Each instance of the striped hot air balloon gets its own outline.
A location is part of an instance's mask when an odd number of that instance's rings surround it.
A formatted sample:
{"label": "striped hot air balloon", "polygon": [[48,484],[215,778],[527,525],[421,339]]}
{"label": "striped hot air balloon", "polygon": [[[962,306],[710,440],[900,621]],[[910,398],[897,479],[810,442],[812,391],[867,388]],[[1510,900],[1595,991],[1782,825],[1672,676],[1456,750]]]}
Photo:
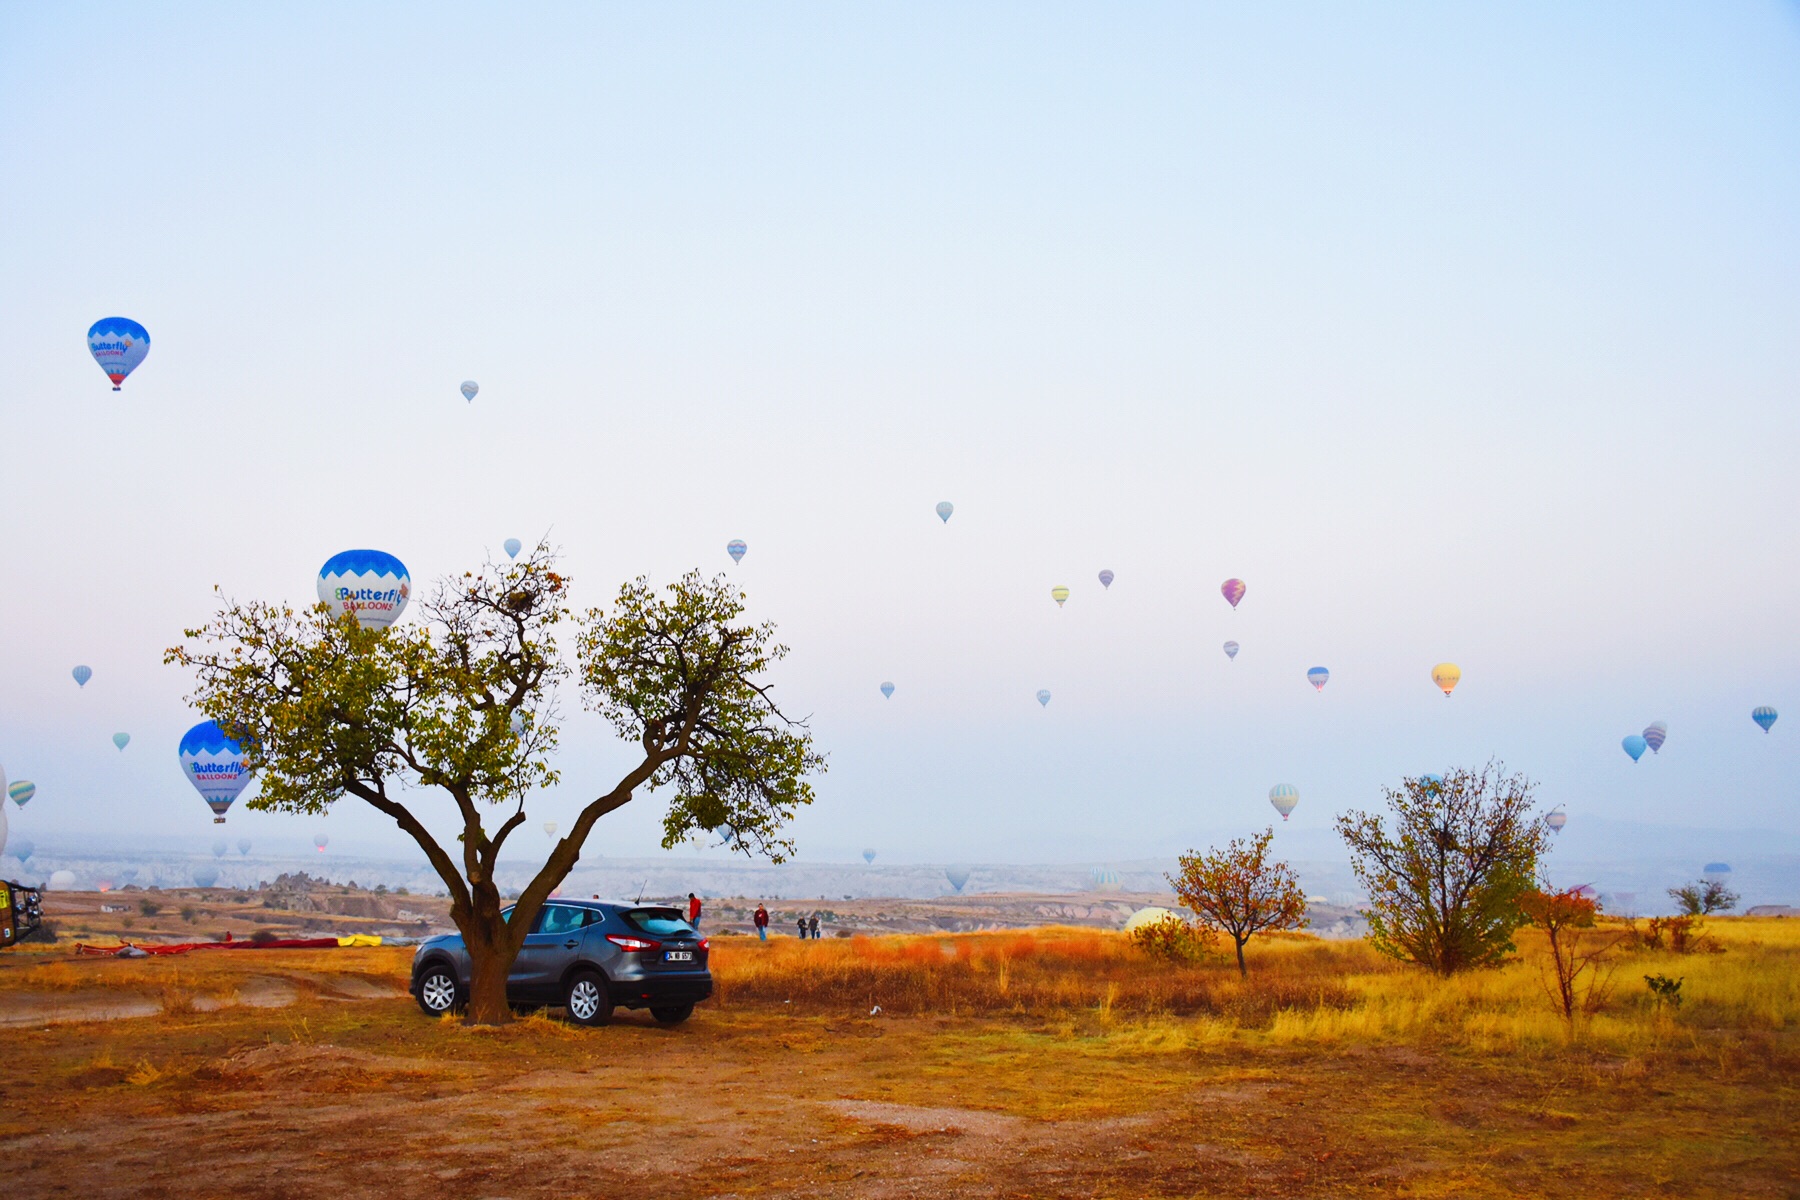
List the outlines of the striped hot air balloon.
{"label": "striped hot air balloon", "polygon": [[1759,706],[1753,710],[1751,716],[1754,722],[1764,730],[1767,734],[1778,718],[1777,710],[1768,706]]}
{"label": "striped hot air balloon", "polygon": [[7,795],[18,807],[23,808],[35,796],[37,789],[35,784],[27,780],[18,780],[7,787]]}
{"label": "striped hot air balloon", "polygon": [[1051,699],[1051,692],[1047,689],[1041,689],[1036,693],[1037,699],[1041,706],[1047,706]]}
{"label": "striped hot air balloon", "polygon": [[885,681],[880,685],[879,689],[885,698],[891,698],[895,690],[895,685],[890,681]]}
{"label": "striped hot air balloon", "polygon": [[466,401],[472,402],[479,391],[479,386],[475,381],[467,380],[460,385],[460,391],[464,396]]}
{"label": "striped hot air balloon", "polygon": [[1109,569],[1104,569],[1099,572],[1098,579],[1102,583],[1103,587],[1109,589],[1111,584],[1116,577],[1113,571]]}
{"label": "striped hot air balloon", "polygon": [[1051,593],[1053,599],[1059,608],[1063,606],[1070,595],[1070,589],[1065,586],[1059,585],[1052,588]]}
{"label": "striped hot air balloon", "polygon": [[1270,789],[1269,802],[1280,814],[1284,822],[1288,820],[1291,813],[1297,806],[1300,796],[1297,788],[1290,784],[1279,784]]}
{"label": "striped hot air balloon", "polygon": [[727,543],[727,551],[735,564],[740,563],[747,552],[747,543],[741,539],[734,539]]}
{"label": "striped hot air balloon", "polygon": [[1664,722],[1656,721],[1647,726],[1643,731],[1642,735],[1653,754],[1658,754],[1667,737],[1667,726]]}
{"label": "striped hot air balloon", "polygon": [[1558,808],[1547,814],[1545,821],[1548,828],[1554,833],[1559,834],[1566,825],[1568,819],[1566,814],[1562,809]]}
{"label": "striped hot air balloon", "polygon": [[936,514],[940,517],[942,522],[947,523],[954,511],[954,506],[951,501],[939,501],[935,507]]}
{"label": "striped hot air balloon", "polygon": [[1243,581],[1236,578],[1232,578],[1225,581],[1221,586],[1221,593],[1231,606],[1235,609],[1245,594],[1247,589]]}
{"label": "striped hot air balloon", "polygon": [[1226,641],[1223,646],[1223,650],[1229,659],[1234,660],[1240,649],[1239,643],[1235,641]]}
{"label": "striped hot air balloon", "polygon": [[1321,666],[1315,666],[1307,671],[1307,679],[1314,686],[1316,690],[1322,692],[1323,688],[1329,680],[1330,674],[1328,670]]}

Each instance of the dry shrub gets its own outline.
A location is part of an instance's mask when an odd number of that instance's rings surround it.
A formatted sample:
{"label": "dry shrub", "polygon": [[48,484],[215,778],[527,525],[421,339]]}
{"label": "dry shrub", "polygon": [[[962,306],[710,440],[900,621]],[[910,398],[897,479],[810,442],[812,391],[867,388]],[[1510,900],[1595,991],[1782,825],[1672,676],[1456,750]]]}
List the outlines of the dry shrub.
{"label": "dry shrub", "polygon": [[1175,915],[1169,915],[1160,920],[1141,925],[1127,934],[1134,946],[1152,958],[1173,963],[1196,963],[1216,949],[1219,933],[1209,926],[1197,926]]}
{"label": "dry shrub", "polygon": [[1341,966],[1317,938],[1291,944],[1259,961],[1247,980],[1217,963],[1151,960],[1123,934],[1053,927],[1037,931],[941,936],[855,937],[846,942],[770,942],[714,946],[711,964],[722,1003],[781,1005],[785,1001],[821,1008],[867,1012],[879,1005],[885,1013],[1036,1014],[1089,1010],[1115,1015],[1214,1014],[1260,1024],[1280,1010],[1349,1006],[1353,997],[1340,981]]}

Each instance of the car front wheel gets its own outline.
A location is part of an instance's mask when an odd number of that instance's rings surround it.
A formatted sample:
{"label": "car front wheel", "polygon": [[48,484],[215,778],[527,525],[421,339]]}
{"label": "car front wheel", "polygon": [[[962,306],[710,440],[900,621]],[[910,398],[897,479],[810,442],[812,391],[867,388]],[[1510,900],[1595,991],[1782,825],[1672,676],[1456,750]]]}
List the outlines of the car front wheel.
{"label": "car front wheel", "polygon": [[459,1007],[458,989],[456,980],[449,968],[440,964],[428,968],[420,980],[416,995],[421,1009],[429,1016],[438,1017],[454,1011]]}
{"label": "car front wheel", "polygon": [[684,1022],[692,1015],[694,1008],[692,1003],[678,1005],[664,1006],[653,1006],[650,1011],[656,1021],[665,1025],[675,1025]]}
{"label": "car front wheel", "polygon": [[602,1026],[610,1022],[613,1007],[604,978],[592,971],[583,971],[574,976],[568,984],[565,1005],[570,1019],[579,1024],[589,1026]]}

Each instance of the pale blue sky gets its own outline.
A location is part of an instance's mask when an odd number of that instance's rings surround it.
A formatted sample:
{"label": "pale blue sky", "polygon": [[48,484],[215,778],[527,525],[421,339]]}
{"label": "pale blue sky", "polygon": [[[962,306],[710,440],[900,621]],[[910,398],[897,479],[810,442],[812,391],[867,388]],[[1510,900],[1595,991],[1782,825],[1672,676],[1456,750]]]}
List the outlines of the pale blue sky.
{"label": "pale blue sky", "polygon": [[[1070,859],[1164,853],[1267,822],[1272,783],[1301,788],[1292,828],[1316,831],[1399,776],[1500,755],[1569,809],[1572,848],[1584,815],[1671,825],[1794,827],[1800,719],[1795,395],[1800,383],[1800,19],[1780,4],[1471,6],[935,5],[630,6],[8,6],[0,10],[0,350],[5,386],[0,764],[41,786],[14,835],[215,829],[175,764],[187,683],[159,652],[211,608],[211,592],[308,601],[317,565],[341,548],[378,546],[428,580],[549,530],[590,603],[630,574],[729,569],[728,538],[751,545],[737,575],[795,648],[781,691],[814,722],[834,767],[796,831],[805,857]],[[570,722],[562,794],[533,801],[533,817],[564,818],[623,761],[602,725]],[[117,395],[85,353],[86,326],[117,313],[149,327],[153,353]],[[605,823],[597,850],[641,854],[656,840],[654,799]],[[238,808],[227,833],[307,838],[318,825]],[[378,818],[346,808],[325,825],[338,841],[398,845]],[[1618,740],[1657,718],[1671,726],[1664,753],[1633,766]],[[1441,658],[1466,671],[1449,702],[1426,677]],[[1789,713],[1766,738],[1747,716],[1761,702]],[[1233,574],[1250,585],[1235,614],[1216,591]]]}

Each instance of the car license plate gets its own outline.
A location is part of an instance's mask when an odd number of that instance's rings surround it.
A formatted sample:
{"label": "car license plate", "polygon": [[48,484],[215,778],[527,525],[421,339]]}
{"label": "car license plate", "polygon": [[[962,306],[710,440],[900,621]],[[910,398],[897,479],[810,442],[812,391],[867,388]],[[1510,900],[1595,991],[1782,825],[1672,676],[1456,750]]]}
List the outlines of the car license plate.
{"label": "car license plate", "polygon": [[670,962],[688,962],[693,960],[694,956],[694,952],[690,950],[671,950],[665,952],[665,961]]}

